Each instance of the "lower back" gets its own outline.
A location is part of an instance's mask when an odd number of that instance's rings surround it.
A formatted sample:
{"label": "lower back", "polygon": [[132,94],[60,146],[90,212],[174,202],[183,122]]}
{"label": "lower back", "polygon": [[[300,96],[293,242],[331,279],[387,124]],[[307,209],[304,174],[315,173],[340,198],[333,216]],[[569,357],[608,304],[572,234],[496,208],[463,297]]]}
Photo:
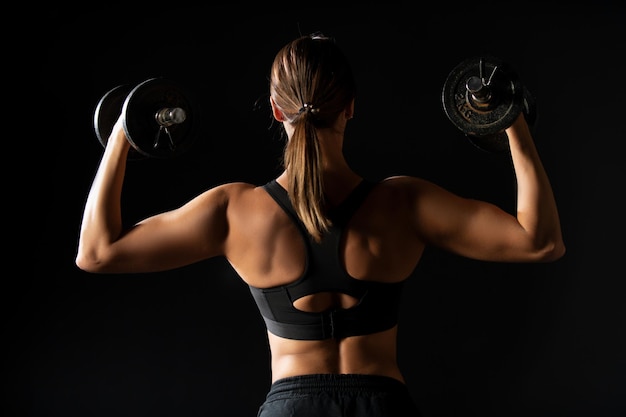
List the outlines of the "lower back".
{"label": "lower back", "polygon": [[388,376],[404,382],[397,364],[396,347],[397,327],[389,330],[369,335],[350,337],[341,340],[331,339],[317,341],[284,339],[268,333],[270,347],[272,359],[272,381],[283,378],[298,375],[331,373],[338,374],[367,374]]}

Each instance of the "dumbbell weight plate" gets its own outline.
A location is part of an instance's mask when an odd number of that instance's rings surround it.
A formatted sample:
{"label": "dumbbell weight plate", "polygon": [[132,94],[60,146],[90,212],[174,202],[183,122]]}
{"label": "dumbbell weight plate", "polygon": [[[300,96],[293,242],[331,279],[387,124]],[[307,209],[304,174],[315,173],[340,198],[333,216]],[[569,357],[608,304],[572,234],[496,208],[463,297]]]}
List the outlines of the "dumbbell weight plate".
{"label": "dumbbell weight plate", "polygon": [[[141,83],[131,90],[123,104],[122,109],[124,116],[124,125],[129,141],[138,152],[146,156],[160,158],[167,158],[179,155],[189,149],[196,140],[196,112],[193,102],[181,86],[174,82],[163,78],[152,78]],[[185,116],[184,121],[164,127],[157,122],[155,115],[164,108],[173,108],[182,109]]]}
{"label": "dumbbell weight plate", "polygon": [[[165,158],[176,156],[188,150],[196,140],[197,134],[197,112],[195,105],[190,96],[182,87],[173,81],[162,78],[151,78],[133,87],[128,85],[121,85],[110,90],[99,100],[94,113],[94,126],[97,138],[101,144],[105,146],[115,123],[122,114],[123,127],[131,147],[128,155],[128,159],[140,159],[148,157]],[[157,113],[161,114],[163,110],[172,110],[171,114],[177,116],[170,119],[166,117],[156,118]]]}
{"label": "dumbbell weight plate", "polygon": [[[465,60],[455,67],[450,73],[445,81],[442,93],[442,101],[444,110],[450,121],[475,142],[480,142],[481,147],[497,150],[508,146],[508,141],[502,136],[504,129],[510,126],[520,112],[524,110],[524,88],[521,82],[509,65],[497,58],[490,56],[482,56]],[[489,93],[489,99],[484,102],[477,102],[468,88],[468,79],[476,77],[484,82]]]}
{"label": "dumbbell weight plate", "polygon": [[[94,112],[94,117],[93,124],[98,141],[105,147],[113,127],[120,115],[126,98],[132,87],[128,85],[120,85],[106,92],[98,102]],[[133,147],[130,147],[128,159],[141,159],[146,157]]]}

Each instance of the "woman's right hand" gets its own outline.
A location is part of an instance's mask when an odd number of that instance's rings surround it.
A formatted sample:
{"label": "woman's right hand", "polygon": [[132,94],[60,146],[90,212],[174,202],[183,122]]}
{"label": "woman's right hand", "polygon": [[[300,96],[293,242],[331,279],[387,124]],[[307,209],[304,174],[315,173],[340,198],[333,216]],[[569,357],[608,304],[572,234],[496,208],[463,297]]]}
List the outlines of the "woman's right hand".
{"label": "woman's right hand", "polygon": [[120,150],[125,153],[127,153],[131,145],[126,134],[124,127],[124,119],[123,114],[120,114],[113,127],[106,144],[105,148],[116,147],[121,147]]}

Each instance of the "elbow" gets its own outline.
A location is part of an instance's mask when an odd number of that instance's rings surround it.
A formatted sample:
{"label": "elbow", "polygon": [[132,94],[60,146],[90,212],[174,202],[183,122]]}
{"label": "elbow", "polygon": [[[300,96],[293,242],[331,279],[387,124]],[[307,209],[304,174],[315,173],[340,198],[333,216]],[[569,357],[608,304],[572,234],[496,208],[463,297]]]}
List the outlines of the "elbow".
{"label": "elbow", "polygon": [[76,255],[75,261],[75,265],[81,270],[82,270],[86,272],[94,272],[97,268],[94,267],[94,263],[90,261],[85,257],[80,255]]}
{"label": "elbow", "polygon": [[86,272],[95,273],[104,273],[104,267],[107,263],[103,261],[102,257],[98,255],[96,251],[89,251],[79,248],[76,256],[74,261],[76,266],[80,269]]}
{"label": "elbow", "polygon": [[539,253],[539,262],[553,262],[558,260],[564,256],[566,252],[566,247],[562,239],[557,239],[559,240],[552,241],[548,244],[543,246]]}

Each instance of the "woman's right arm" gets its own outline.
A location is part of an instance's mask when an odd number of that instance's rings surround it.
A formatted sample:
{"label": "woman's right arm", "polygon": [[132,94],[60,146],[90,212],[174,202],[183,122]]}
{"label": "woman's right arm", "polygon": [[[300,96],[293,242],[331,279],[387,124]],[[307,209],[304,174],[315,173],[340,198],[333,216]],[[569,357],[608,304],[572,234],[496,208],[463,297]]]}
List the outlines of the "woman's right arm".
{"label": "woman's right arm", "polygon": [[228,202],[228,186],[220,186],[204,192],[177,209],[153,215],[126,229],[122,222],[121,196],[130,144],[125,135],[121,118],[116,123],[105,147],[104,153],[90,189],[85,206],[79,236],[78,248],[75,262],[78,267],[88,272],[103,273],[153,272],[175,268],[222,254],[227,231],[226,209]]}

